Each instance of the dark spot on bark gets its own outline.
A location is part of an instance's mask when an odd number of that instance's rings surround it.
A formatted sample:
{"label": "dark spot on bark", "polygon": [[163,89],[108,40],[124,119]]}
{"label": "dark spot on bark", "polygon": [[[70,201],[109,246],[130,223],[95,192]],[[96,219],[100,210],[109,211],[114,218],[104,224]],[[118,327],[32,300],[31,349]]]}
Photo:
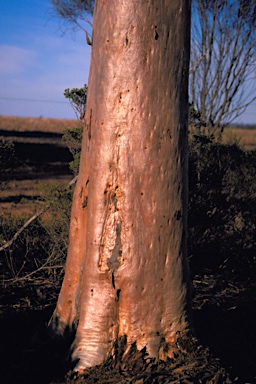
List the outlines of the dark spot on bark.
{"label": "dark spot on bark", "polygon": [[174,216],[176,220],[180,220],[181,218],[181,211],[179,210],[177,211],[176,211]]}
{"label": "dark spot on bark", "polygon": [[87,186],[89,182],[89,177],[86,182],[86,186]]}
{"label": "dark spot on bark", "polygon": [[90,109],[90,118],[88,126],[87,124],[88,134],[88,140],[91,140],[91,129],[92,115],[92,109]]}
{"label": "dark spot on bark", "polygon": [[83,209],[87,207],[88,203],[88,196],[85,196],[84,201],[82,207]]}
{"label": "dark spot on bark", "polygon": [[155,36],[155,40],[158,40],[159,35],[157,31],[157,26],[155,26],[154,32]]}
{"label": "dark spot on bark", "polygon": [[121,289],[118,289],[116,293],[116,300],[117,302],[121,299],[120,298]]}
{"label": "dark spot on bark", "polygon": [[126,46],[128,45],[129,39],[128,41],[128,36],[126,34]]}
{"label": "dark spot on bark", "polygon": [[160,236],[159,234],[158,238],[158,242],[160,242],[161,241]]}
{"label": "dark spot on bark", "polygon": [[115,289],[115,283],[114,272],[112,272],[111,279],[113,288]]}

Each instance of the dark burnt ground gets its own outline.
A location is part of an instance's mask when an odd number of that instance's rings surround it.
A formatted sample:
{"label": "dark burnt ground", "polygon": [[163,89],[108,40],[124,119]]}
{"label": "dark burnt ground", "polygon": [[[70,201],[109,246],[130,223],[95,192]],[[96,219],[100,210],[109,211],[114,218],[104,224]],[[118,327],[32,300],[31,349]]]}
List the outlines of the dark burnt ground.
{"label": "dark burnt ground", "polygon": [[69,165],[73,158],[66,144],[62,139],[63,133],[36,131],[21,131],[0,129],[0,140],[4,139],[6,141],[10,140],[13,142],[15,151],[15,163],[11,174],[7,172],[0,175],[0,184],[5,182],[5,187],[0,190],[0,214],[1,208],[5,211],[16,212],[20,212],[20,209],[24,211],[24,200],[28,203],[40,199],[42,194],[42,187],[50,184],[57,183],[64,186],[68,184],[74,177]]}
{"label": "dark burnt ground", "polygon": [[[72,336],[62,340],[51,338],[47,325],[53,311],[58,291],[49,286],[27,286],[7,289],[1,293],[1,313],[0,318],[1,340],[1,379],[4,384],[33,383],[43,384],[64,383],[173,383],[256,383],[256,342],[255,321],[256,313],[255,306],[256,288],[250,284],[246,286],[232,283],[220,276],[207,275],[203,277],[196,276],[193,282],[194,290],[194,319],[197,338],[200,340],[200,344],[193,342],[188,354],[184,352],[187,347],[178,347],[176,358],[167,362],[157,362],[147,358],[143,351],[139,352],[134,348],[128,359],[123,359],[119,356],[101,366],[90,370],[83,376],[78,378],[68,373],[71,368],[69,358],[69,349],[72,342]],[[225,372],[229,372],[229,379]]]}
{"label": "dark burnt ground", "polygon": [[[69,167],[69,163],[73,158],[62,138],[63,134],[61,133],[47,132],[25,131],[21,132],[17,131],[3,130],[0,129],[0,139],[11,140],[15,146],[15,153],[18,163],[16,169],[11,178],[19,180],[22,179],[49,178],[53,175],[67,175],[71,174]],[[6,175],[7,178],[10,175]]]}

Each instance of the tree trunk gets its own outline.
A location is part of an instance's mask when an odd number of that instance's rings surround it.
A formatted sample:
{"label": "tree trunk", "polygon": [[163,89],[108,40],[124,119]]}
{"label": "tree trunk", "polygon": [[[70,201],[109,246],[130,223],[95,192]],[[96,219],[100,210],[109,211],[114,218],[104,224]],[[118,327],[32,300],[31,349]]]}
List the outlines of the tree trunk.
{"label": "tree trunk", "polygon": [[188,269],[186,256],[187,186],[187,99],[189,55],[190,17],[190,0],[169,1],[137,0],[98,0],[95,5],[92,54],[84,132],[79,176],[74,194],[70,231],[70,238],[65,277],[52,322],[57,332],[64,333],[65,329],[75,327],[76,333],[72,359],[79,359],[75,369],[79,370],[102,363],[113,351],[114,343],[119,339],[125,340],[126,353],[134,342],[139,350],[145,347],[150,356],[164,359],[172,354],[177,338],[189,331],[190,325],[188,283]]}

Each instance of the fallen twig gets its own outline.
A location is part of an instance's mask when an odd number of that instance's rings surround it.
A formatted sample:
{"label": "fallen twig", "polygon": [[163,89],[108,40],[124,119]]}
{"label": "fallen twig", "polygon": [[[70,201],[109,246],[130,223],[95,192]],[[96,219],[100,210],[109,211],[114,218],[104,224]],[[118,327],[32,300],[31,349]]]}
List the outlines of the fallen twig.
{"label": "fallen twig", "polygon": [[[0,252],[10,247],[18,237],[30,224],[32,222],[38,217],[49,209],[49,205],[47,205],[47,206],[31,217],[15,234],[12,238],[3,245],[0,248]],[[75,176],[70,182],[67,186],[66,189],[76,183],[78,176]]]}
{"label": "fallen twig", "polygon": [[29,219],[14,235],[12,238],[3,245],[0,247],[0,251],[2,251],[6,249],[11,246],[18,237],[30,224],[32,222],[49,208],[49,206],[46,207],[42,209],[31,217]]}
{"label": "fallen twig", "polygon": [[20,277],[16,277],[9,279],[8,279],[3,282],[7,283],[12,282],[12,283],[19,282],[26,280],[27,280],[32,276],[42,270],[57,269],[62,269],[65,267],[62,265],[47,266],[48,260],[42,266],[35,270],[30,273],[29,273],[24,276]]}

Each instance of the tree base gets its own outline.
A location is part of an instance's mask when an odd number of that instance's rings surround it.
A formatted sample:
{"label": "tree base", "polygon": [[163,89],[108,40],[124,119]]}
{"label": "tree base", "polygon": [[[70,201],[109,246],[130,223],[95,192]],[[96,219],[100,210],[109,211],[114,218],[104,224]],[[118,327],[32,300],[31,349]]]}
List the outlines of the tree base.
{"label": "tree base", "polygon": [[122,356],[122,348],[116,348],[113,357],[110,357],[105,363],[95,367],[87,369],[82,373],[75,372],[69,372],[66,378],[66,383],[75,384],[89,384],[97,382],[97,384],[110,383],[126,384],[125,383],[144,384],[188,383],[226,384],[232,383],[227,372],[220,365],[219,360],[211,356],[208,349],[201,346],[195,338],[189,338],[186,340],[182,339],[177,345],[173,358],[169,358],[165,361],[156,360],[148,357],[145,348],[140,351],[137,350],[135,342],[127,354]]}

